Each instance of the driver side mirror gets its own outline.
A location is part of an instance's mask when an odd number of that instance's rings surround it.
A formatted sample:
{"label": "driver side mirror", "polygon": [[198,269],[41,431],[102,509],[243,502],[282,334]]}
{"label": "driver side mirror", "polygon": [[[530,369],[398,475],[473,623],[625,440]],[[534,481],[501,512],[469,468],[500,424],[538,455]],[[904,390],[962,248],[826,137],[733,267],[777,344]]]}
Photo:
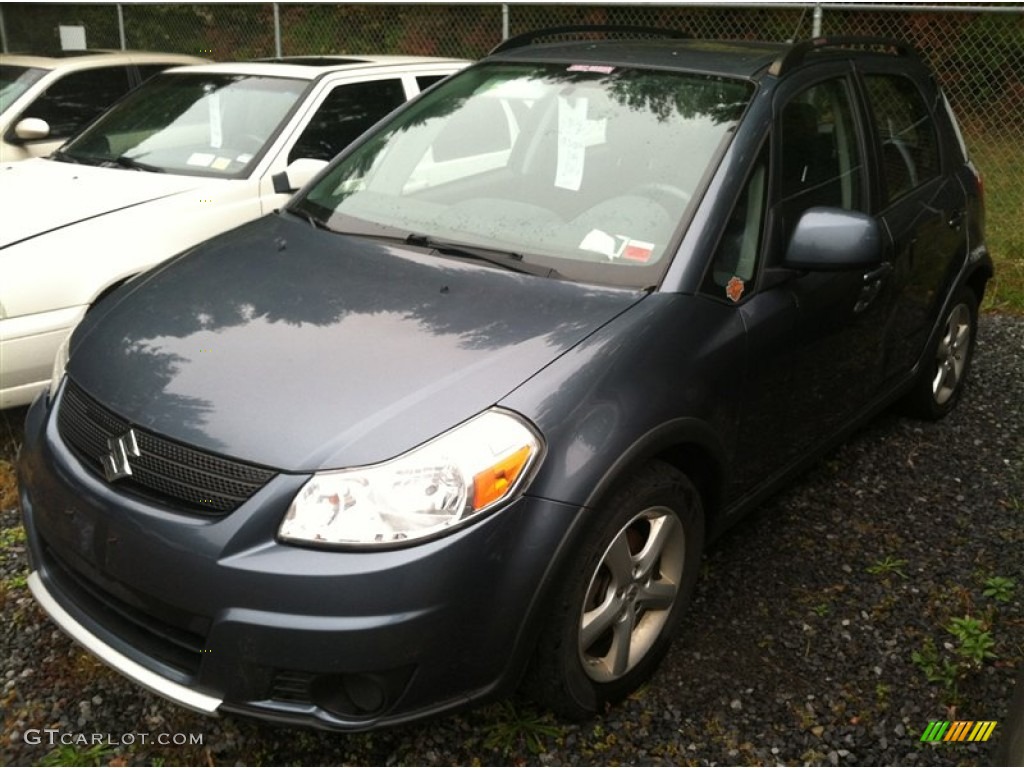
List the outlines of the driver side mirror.
{"label": "driver side mirror", "polygon": [[50,133],[50,126],[46,121],[40,118],[35,118],[29,117],[21,120],[17,123],[14,129],[14,134],[19,140],[26,141],[38,140],[47,138]]}
{"label": "driver side mirror", "polygon": [[800,270],[831,271],[863,268],[879,264],[882,260],[882,236],[879,224],[873,217],[863,213],[836,208],[817,207],[809,209],[802,214],[790,239],[782,266]]}
{"label": "driver side mirror", "polygon": [[281,194],[289,194],[295,192],[311,180],[327,165],[327,161],[307,158],[298,158],[288,165],[285,170],[273,175],[272,179],[274,192]]}

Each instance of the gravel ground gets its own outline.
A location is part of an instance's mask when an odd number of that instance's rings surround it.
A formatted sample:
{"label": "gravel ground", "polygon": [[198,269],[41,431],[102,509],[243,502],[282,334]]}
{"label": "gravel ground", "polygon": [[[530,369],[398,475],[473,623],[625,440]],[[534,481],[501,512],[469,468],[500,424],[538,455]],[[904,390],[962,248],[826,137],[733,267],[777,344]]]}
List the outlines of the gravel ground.
{"label": "gravel ground", "polygon": [[[1,497],[0,603],[3,611],[0,764],[399,765],[539,764],[564,765],[794,764],[831,765],[988,765],[1001,734],[999,725],[988,744],[921,744],[920,735],[931,720],[1005,720],[1016,667],[1024,656],[1024,577],[1020,555],[1024,532],[1024,317],[983,316],[975,365],[960,407],[942,423],[928,425],[884,414],[712,547],[685,631],[652,683],[628,700],[585,725],[559,723],[521,700],[498,702],[424,724],[350,736],[274,727],[236,718],[209,719],[187,712],[137,689],[75,647],[37,610],[24,585],[26,566],[23,538],[12,499]],[[949,631],[952,620],[968,616],[981,622],[958,637]],[[201,738],[202,744],[161,746],[155,740]],[[976,665],[961,653],[986,649],[993,655]],[[1016,580],[1016,588],[989,582],[994,577]],[[6,434],[0,414],[0,443],[19,439]]]}

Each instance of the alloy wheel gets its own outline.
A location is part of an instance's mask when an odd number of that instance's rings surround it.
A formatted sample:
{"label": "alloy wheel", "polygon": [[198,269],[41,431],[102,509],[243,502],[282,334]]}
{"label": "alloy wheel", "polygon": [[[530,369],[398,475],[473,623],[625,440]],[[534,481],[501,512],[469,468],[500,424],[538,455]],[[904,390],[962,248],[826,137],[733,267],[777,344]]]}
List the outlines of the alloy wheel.
{"label": "alloy wheel", "polygon": [[950,313],[944,335],[937,346],[936,355],[937,368],[932,381],[932,391],[936,404],[943,405],[953,396],[960,384],[964,373],[971,336],[971,312],[965,304],[958,304]]}
{"label": "alloy wheel", "polygon": [[604,683],[619,679],[631,671],[646,656],[663,630],[678,596],[686,558],[686,536],[682,525],[675,513],[666,507],[652,507],[636,515],[616,534],[602,556],[588,587],[579,623],[578,648],[586,675],[596,682]]}

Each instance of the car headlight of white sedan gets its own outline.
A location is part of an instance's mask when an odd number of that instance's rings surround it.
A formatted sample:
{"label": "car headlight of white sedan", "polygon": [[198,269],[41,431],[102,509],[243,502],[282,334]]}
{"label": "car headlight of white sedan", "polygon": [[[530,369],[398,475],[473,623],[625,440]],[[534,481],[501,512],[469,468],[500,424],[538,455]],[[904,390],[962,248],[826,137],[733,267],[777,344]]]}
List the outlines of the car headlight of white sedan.
{"label": "car headlight of white sedan", "polygon": [[279,529],[279,538],[286,542],[330,545],[395,546],[430,537],[478,517],[515,497],[537,463],[542,447],[539,437],[520,417],[506,411],[490,410],[395,459],[377,465],[316,473],[296,495]]}
{"label": "car headlight of white sedan", "polygon": [[69,349],[71,336],[74,328],[66,336],[58,349],[54,359],[49,386],[47,392],[47,397],[51,398],[56,394],[65,373],[69,358]]}

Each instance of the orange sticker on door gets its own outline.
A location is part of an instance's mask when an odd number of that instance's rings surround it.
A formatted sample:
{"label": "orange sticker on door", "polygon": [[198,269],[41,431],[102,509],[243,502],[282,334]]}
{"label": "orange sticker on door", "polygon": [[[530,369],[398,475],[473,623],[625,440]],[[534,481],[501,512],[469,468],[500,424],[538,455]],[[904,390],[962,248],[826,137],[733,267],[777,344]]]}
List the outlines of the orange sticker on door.
{"label": "orange sticker on door", "polygon": [[743,280],[736,276],[733,276],[728,282],[725,287],[725,291],[728,298],[735,303],[741,299],[745,289],[745,284]]}

